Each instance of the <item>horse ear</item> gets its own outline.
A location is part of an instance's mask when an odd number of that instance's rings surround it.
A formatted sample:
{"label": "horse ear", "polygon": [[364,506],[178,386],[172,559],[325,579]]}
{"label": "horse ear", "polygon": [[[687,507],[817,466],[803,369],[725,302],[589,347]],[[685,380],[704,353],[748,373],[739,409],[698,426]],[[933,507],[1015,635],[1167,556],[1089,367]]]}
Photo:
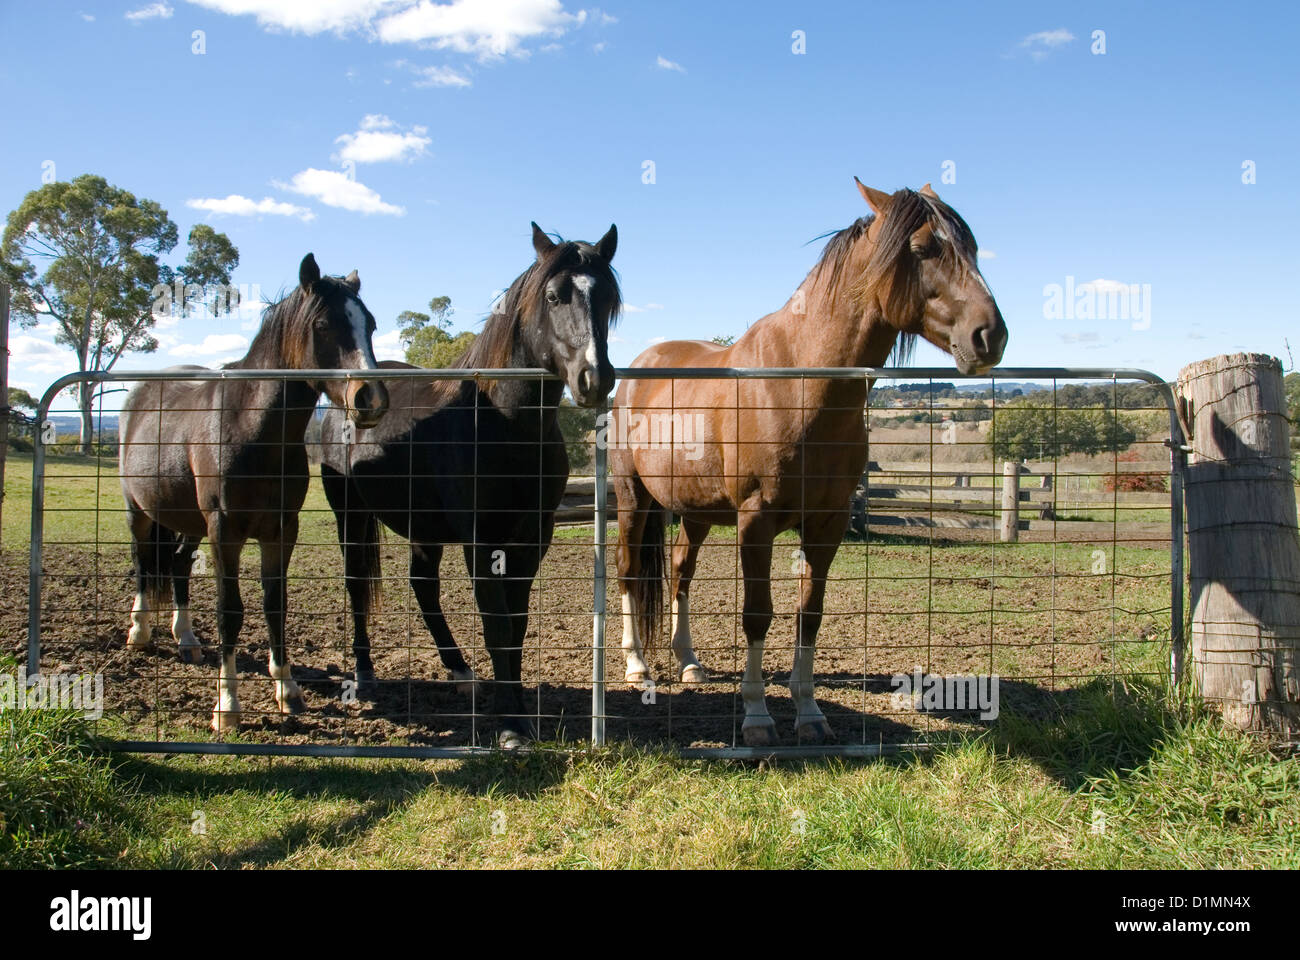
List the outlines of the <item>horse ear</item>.
{"label": "horse ear", "polygon": [[301,287],[306,290],[310,289],[315,282],[319,281],[321,277],[321,273],[312,253],[308,253],[301,262],[299,277]]}
{"label": "horse ear", "polygon": [[875,214],[882,215],[884,210],[888,207],[891,199],[890,195],[866,186],[855,176],[854,179],[858,189],[863,198]]}
{"label": "horse ear", "polygon": [[360,289],[361,284],[357,270],[354,269],[344,278],[343,283],[351,289],[354,294],[358,294]]}
{"label": "horse ear", "polygon": [[555,243],[541,229],[535,222],[532,222],[532,242],[538,258],[540,260],[546,256],[555,247]]}
{"label": "horse ear", "polygon": [[931,185],[928,181],[920,190],[919,193],[933,198],[938,199],[937,193],[932,189]]}
{"label": "horse ear", "polygon": [[617,248],[618,237],[616,225],[612,224],[609,230],[598,242],[595,247],[598,254],[607,261],[611,261]]}

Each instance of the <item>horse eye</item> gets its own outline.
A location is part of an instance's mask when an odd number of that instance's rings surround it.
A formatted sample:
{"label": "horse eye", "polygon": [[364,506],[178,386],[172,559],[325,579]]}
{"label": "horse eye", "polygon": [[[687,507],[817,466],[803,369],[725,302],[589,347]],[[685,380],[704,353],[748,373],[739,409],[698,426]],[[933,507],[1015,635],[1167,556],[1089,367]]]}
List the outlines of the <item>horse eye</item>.
{"label": "horse eye", "polygon": [[554,305],[559,302],[559,296],[552,290],[548,290],[546,294],[546,299],[549,304]]}

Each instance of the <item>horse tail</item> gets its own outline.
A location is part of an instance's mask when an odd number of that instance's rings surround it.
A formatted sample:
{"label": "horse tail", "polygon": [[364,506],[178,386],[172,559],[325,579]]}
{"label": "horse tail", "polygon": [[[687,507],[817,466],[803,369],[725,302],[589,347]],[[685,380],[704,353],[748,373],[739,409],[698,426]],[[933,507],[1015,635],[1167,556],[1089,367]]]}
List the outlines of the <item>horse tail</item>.
{"label": "horse tail", "polygon": [[658,634],[662,620],[664,589],[667,570],[664,558],[666,525],[666,510],[652,499],[647,508],[647,514],[639,548],[639,576],[632,581],[631,594],[637,608],[643,649],[649,652]]}
{"label": "horse tail", "polygon": [[148,532],[144,539],[133,538],[132,551],[139,589],[149,603],[149,609],[157,610],[171,605],[173,597],[173,579],[177,554],[181,546],[181,537],[155,521],[150,520]]}
{"label": "horse tail", "polygon": [[382,530],[374,513],[367,512],[360,525],[359,540],[355,546],[357,568],[364,581],[367,599],[367,610],[371,613],[379,612],[382,608],[381,546],[382,542]]}

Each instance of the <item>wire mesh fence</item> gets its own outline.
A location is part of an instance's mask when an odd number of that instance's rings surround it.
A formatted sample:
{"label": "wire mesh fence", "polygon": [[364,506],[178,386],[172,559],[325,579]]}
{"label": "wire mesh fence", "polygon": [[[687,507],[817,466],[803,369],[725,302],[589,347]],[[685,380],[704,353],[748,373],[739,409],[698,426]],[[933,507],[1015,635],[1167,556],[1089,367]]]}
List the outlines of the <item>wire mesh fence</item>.
{"label": "wire mesh fence", "polygon": [[[236,650],[241,706],[237,724],[213,733],[219,654],[218,561],[191,533],[174,546],[191,566],[188,606],[178,617],[174,596],[153,609],[151,644],[127,648],[139,600],[118,460],[114,384],[220,380],[233,372],[166,371],[98,376],[97,427],[88,456],[69,449],[76,410],[50,406],[67,377],[46,394],[33,466],[28,674],[101,677],[104,734],[128,749],[303,754],[456,756],[497,745],[503,713],[519,714],[541,742],[668,744],[690,755],[737,756],[786,752],[877,753],[975,728],[1009,712],[1035,713],[1078,687],[1131,675],[1161,680],[1180,663],[1183,628],[1181,478],[1168,442],[1181,443],[1168,386],[1139,370],[1006,369],[978,378],[931,370],[619,370],[621,380],[672,380],[668,404],[596,415],[539,401],[520,407],[521,423],[491,434],[493,384],[553,382],[542,370],[385,371],[396,430],[380,449],[336,411],[311,409],[301,449],[309,478],[287,576],[285,646],[306,710],[284,714],[269,660],[268,615],[262,604],[257,544],[251,541],[238,563],[245,610]],[[675,540],[709,526],[695,559],[687,603],[665,586],[655,635],[642,634],[647,671],[631,675],[618,562],[620,469],[629,450],[659,443],[671,489],[698,475],[723,486],[739,483],[726,458],[772,446],[750,428],[760,414],[802,438],[798,462],[756,461],[758,483],[778,473],[803,485],[798,510],[780,520],[765,567],[773,611],[761,664],[766,701],[780,740],[764,748],[746,744],[746,586],[746,509],[704,511],[669,501],[659,549],[671,577]],[[809,691],[833,732],[829,742],[803,746],[794,728],[802,710],[788,685],[799,649],[798,611],[819,554],[830,553]],[[866,431],[861,469],[846,479],[843,457],[829,467],[821,454],[854,438],[808,433],[810,421],[838,402]],[[374,571],[383,599],[358,620],[362,575],[345,560],[368,516],[382,531]],[[281,517],[295,503],[277,484],[297,468],[254,478],[272,483],[238,508]],[[239,371],[239,376],[269,382],[358,378],[338,371]],[[686,383],[722,383],[732,403],[692,407]],[[673,646],[685,622],[701,670],[684,676]],[[426,401],[429,390],[447,392],[460,420],[436,419]],[[523,706],[497,699],[510,656]],[[486,649],[502,615],[512,624],[508,651]],[[866,407],[832,388],[875,381]],[[196,663],[180,660],[187,628],[202,647]],[[818,490],[846,482],[844,502],[825,502]],[[518,602],[503,614],[490,597],[497,588]],[[776,381],[798,385],[775,396],[755,386]],[[571,469],[554,467],[557,436]],[[180,417],[185,408],[158,404],[163,417]]]}

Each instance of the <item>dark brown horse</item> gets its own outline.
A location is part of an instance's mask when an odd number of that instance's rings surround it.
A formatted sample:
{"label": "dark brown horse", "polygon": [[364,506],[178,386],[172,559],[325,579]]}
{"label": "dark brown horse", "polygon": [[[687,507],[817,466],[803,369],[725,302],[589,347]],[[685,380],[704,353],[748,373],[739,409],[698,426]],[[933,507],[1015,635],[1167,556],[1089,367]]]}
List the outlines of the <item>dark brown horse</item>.
{"label": "dark brown horse", "polygon": [[[132,538],[137,584],[127,648],[147,648],[151,642],[152,611],[175,600],[172,628],[182,660],[198,663],[203,655],[189,616],[189,576],[201,539],[208,537],[214,561],[221,664],[212,726],[218,733],[236,727],[239,719],[235,646],[244,615],[238,580],[240,554],[248,539],[259,540],[265,613],[270,637],[269,673],[275,682],[275,699],[282,712],[300,712],[304,707],[301,691],[292,679],[285,648],[286,573],[297,537],[298,515],[308,489],[309,473],[303,434],[323,391],[360,427],[377,425],[389,405],[382,381],[291,381],[233,379],[218,381],[154,381],[140,384],[128,396],[121,415],[120,475]],[[376,322],[359,297],[360,282],[355,271],[346,278],[323,277],[310,253],[301,262],[298,288],[267,310],[247,355],[224,369],[376,370],[371,340]]]}
{"label": "dark brown horse", "polygon": [[615,372],[607,357],[608,329],[618,316],[622,299],[611,263],[618,241],[614,226],[596,244],[551,239],[533,223],[534,262],[510,285],[474,343],[452,366],[460,368],[546,368],[557,380],[390,380],[394,409],[377,429],[361,431],[348,443],[339,413],[327,412],[322,429],[322,481],[336,519],[352,606],[358,694],[369,695],[376,685],[366,621],[379,584],[379,524],[410,540],[410,583],[443,662],[459,685],[473,685],[474,676],[450,632],[440,604],[440,565],[445,544],[461,544],[492,665],[491,711],[501,718],[500,746],[515,748],[531,736],[522,693],[522,660],[532,582],[551,544],[555,513],[568,479],[569,461],[556,413],[566,384],[578,404],[588,407],[604,402],[613,386]]}
{"label": "dark brown horse", "polygon": [[[809,379],[622,380],[615,397],[610,462],[618,504],[618,561],[628,682],[642,682],[650,675],[642,650],[656,633],[662,604],[664,512],[679,513],[682,525],[671,552],[672,645],[686,682],[700,682],[705,676],[692,648],[689,626],[689,588],[702,542],[714,524],[736,524],[744,591],[742,623],[749,651],[741,688],[745,709],[742,733],[746,745],[765,746],[776,743],[775,725],[766,708],[761,668],[764,640],[773,615],[769,578],[774,537],[784,530],[799,529],[801,593],[791,688],[799,740],[824,741],[832,733],[813,696],[814,644],[820,623],[827,574],[847,525],[852,494],[867,462],[867,439],[863,411],[870,384],[862,380]],[[1006,326],[976,263],[976,242],[966,223],[929,188],[885,193],[857,184],[873,213],[832,236],[819,262],[783,308],[759,320],[731,347],[702,341],[670,341],[652,347],[637,357],[633,367],[879,367],[894,351],[905,359],[918,334],[952,355],[961,373],[981,372],[1000,361],[1007,339]],[[637,424],[630,437],[618,417]],[[655,433],[655,419],[673,419]],[[636,436],[649,423],[649,435]]]}

